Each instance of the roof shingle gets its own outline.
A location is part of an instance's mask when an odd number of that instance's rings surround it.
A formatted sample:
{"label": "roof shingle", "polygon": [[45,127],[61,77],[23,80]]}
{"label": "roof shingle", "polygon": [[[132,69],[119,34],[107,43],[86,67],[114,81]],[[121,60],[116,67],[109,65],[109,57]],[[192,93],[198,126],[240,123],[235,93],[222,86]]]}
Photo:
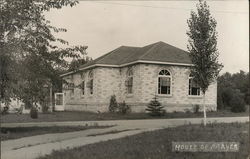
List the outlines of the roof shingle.
{"label": "roof shingle", "polygon": [[142,47],[138,47],[122,46],[98,58],[80,67],[83,68],[96,64],[115,65],[120,65],[140,60],[145,61],[166,62],[173,63],[188,64],[192,64],[191,60],[189,56],[189,53],[183,50],[173,46],[160,41],[160,42],[155,43]]}

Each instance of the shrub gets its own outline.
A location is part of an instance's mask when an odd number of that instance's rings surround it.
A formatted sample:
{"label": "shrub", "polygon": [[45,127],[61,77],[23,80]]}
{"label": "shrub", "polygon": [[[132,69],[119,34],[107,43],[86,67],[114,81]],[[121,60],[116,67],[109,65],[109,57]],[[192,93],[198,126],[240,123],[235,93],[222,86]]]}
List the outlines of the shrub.
{"label": "shrub", "polygon": [[131,110],[131,109],[125,102],[124,100],[122,103],[119,103],[118,108],[119,113],[124,114],[126,114],[130,112]]}
{"label": "shrub", "polygon": [[42,112],[44,113],[48,113],[49,107],[49,105],[45,103],[42,105]]}
{"label": "shrub", "polygon": [[109,111],[112,112],[116,112],[118,108],[118,104],[116,100],[116,96],[114,95],[112,95],[110,100]]}
{"label": "shrub", "polygon": [[184,109],[184,112],[187,113],[191,113],[190,109]]}
{"label": "shrub", "polygon": [[152,99],[154,100],[151,100],[146,109],[146,111],[148,111],[151,116],[160,116],[164,115],[166,111],[162,108],[164,107],[160,105],[162,104],[157,100],[156,94],[154,98]]}
{"label": "shrub", "polygon": [[30,111],[30,115],[32,119],[37,119],[38,117],[38,112],[36,107],[32,106]]}
{"label": "shrub", "polygon": [[197,112],[198,114],[200,110],[200,106],[197,104],[196,103],[193,107],[193,112],[197,114]]}
{"label": "shrub", "polygon": [[235,91],[235,92],[232,98],[229,103],[230,107],[231,107],[231,111],[234,112],[242,112],[246,111],[246,108],[243,95],[238,91]]}

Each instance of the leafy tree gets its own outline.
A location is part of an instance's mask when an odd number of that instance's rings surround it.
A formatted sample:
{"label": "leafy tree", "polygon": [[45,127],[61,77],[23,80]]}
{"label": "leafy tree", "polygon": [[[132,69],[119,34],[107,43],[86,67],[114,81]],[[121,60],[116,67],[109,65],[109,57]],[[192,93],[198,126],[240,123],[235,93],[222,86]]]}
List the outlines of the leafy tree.
{"label": "leafy tree", "polygon": [[73,59],[69,65],[69,67],[68,71],[73,71],[79,69],[80,66],[85,64],[93,60],[91,59],[93,58],[86,56],[85,58],[77,59]]}
{"label": "leafy tree", "polygon": [[[222,75],[218,77],[218,83],[217,100],[218,108],[221,109],[231,109],[232,111],[232,107],[236,107],[242,103],[241,100],[244,100],[244,104],[245,103],[249,104],[249,73],[245,73],[244,71],[241,71],[233,74],[231,74],[227,72]],[[237,101],[236,102],[235,100],[233,105],[231,101],[232,100],[234,99],[241,99],[239,100],[238,100],[239,104],[235,104]],[[236,96],[238,97],[233,97]]]}
{"label": "leafy tree", "polygon": [[154,100],[151,100],[146,109],[146,111],[148,111],[151,116],[160,116],[164,115],[165,111],[163,108],[165,107],[161,106],[161,104],[157,99],[156,94],[153,99]]}
{"label": "leafy tree", "polygon": [[[62,32],[66,32],[67,30],[63,28],[58,28],[51,26],[49,21],[45,19],[44,13],[52,9],[59,9],[65,6],[75,6],[78,2],[74,0],[46,0],[42,1],[38,0],[27,0],[23,1],[9,0],[0,0],[0,72],[0,98],[1,102],[8,103],[12,97],[22,99],[27,103],[40,102],[48,92],[41,91],[41,88],[48,83],[53,85],[53,89],[56,90],[60,89],[60,79],[59,74],[68,68],[68,63],[65,59],[65,57],[70,58],[78,58],[83,57],[86,53],[85,51],[87,47],[83,46],[69,46],[68,42],[62,39],[54,37],[54,33]],[[58,42],[66,46],[64,49],[60,48],[55,44]]]}
{"label": "leafy tree", "polygon": [[199,85],[202,91],[203,95],[203,99],[204,121],[204,125],[206,125],[206,113],[205,98],[205,94],[210,84],[215,81],[222,67],[222,65],[218,63],[218,57],[219,53],[217,49],[217,41],[216,20],[211,16],[210,12],[209,7],[205,1],[200,0],[197,6],[197,13],[193,11],[191,13],[191,17],[187,21],[189,29],[187,32],[188,38],[189,36],[188,43],[189,43],[187,47],[190,53],[191,60],[194,65],[191,69],[194,79]]}
{"label": "leafy tree", "polygon": [[233,95],[229,102],[229,103],[231,107],[231,111],[234,112],[242,112],[246,111],[246,108],[244,100],[243,95],[239,90],[235,90]]}

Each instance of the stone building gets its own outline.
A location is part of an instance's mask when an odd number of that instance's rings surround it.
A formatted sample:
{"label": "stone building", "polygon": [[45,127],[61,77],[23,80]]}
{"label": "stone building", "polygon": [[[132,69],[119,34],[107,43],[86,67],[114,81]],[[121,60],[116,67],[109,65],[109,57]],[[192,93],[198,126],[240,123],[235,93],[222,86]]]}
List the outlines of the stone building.
{"label": "stone building", "polygon": [[[100,112],[108,111],[109,102],[112,95],[116,95],[117,102],[121,102],[125,101],[131,108],[133,112],[140,112],[145,111],[146,106],[150,101],[156,95],[158,99],[165,108],[167,112],[178,111],[185,111],[192,108],[196,105],[201,105],[203,100],[201,91],[190,75],[190,68],[192,65],[188,52],[187,52],[163,42],[159,42],[143,47],[134,47],[122,46],[80,67],[79,71],[73,72],[69,72],[62,75],[62,78],[66,80],[68,84],[64,84],[63,88],[64,88],[63,92],[65,95],[65,110],[72,110]],[[216,110],[217,104],[217,84],[215,81],[208,89],[205,102],[209,110]]]}

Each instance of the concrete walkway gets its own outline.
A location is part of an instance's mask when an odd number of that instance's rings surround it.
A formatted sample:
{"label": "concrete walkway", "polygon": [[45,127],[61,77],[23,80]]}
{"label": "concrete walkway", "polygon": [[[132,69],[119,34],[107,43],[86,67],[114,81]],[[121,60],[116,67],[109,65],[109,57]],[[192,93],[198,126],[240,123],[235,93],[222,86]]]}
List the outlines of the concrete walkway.
{"label": "concrete walkway", "polygon": [[[147,131],[176,126],[187,124],[200,124],[203,120],[200,118],[188,118],[186,119],[165,119],[143,120],[119,120],[105,121],[63,122],[52,122],[30,123],[3,123],[0,127],[14,127],[43,126],[59,126],[96,125],[117,125],[109,128],[99,129],[91,129],[80,131],[63,133],[51,134],[40,135],[28,137],[20,138],[22,139],[9,140],[1,142],[1,159],[33,159],[39,156],[50,154],[53,150],[57,150],[71,148],[85,145],[102,141],[106,141],[111,139],[115,139],[127,136],[133,135]],[[208,118],[208,123],[214,122],[221,123],[241,122],[245,122],[249,121],[249,117],[224,117],[222,118]],[[121,131],[123,132],[112,134],[108,134],[93,136],[88,136],[90,135],[110,132],[113,131]]]}

